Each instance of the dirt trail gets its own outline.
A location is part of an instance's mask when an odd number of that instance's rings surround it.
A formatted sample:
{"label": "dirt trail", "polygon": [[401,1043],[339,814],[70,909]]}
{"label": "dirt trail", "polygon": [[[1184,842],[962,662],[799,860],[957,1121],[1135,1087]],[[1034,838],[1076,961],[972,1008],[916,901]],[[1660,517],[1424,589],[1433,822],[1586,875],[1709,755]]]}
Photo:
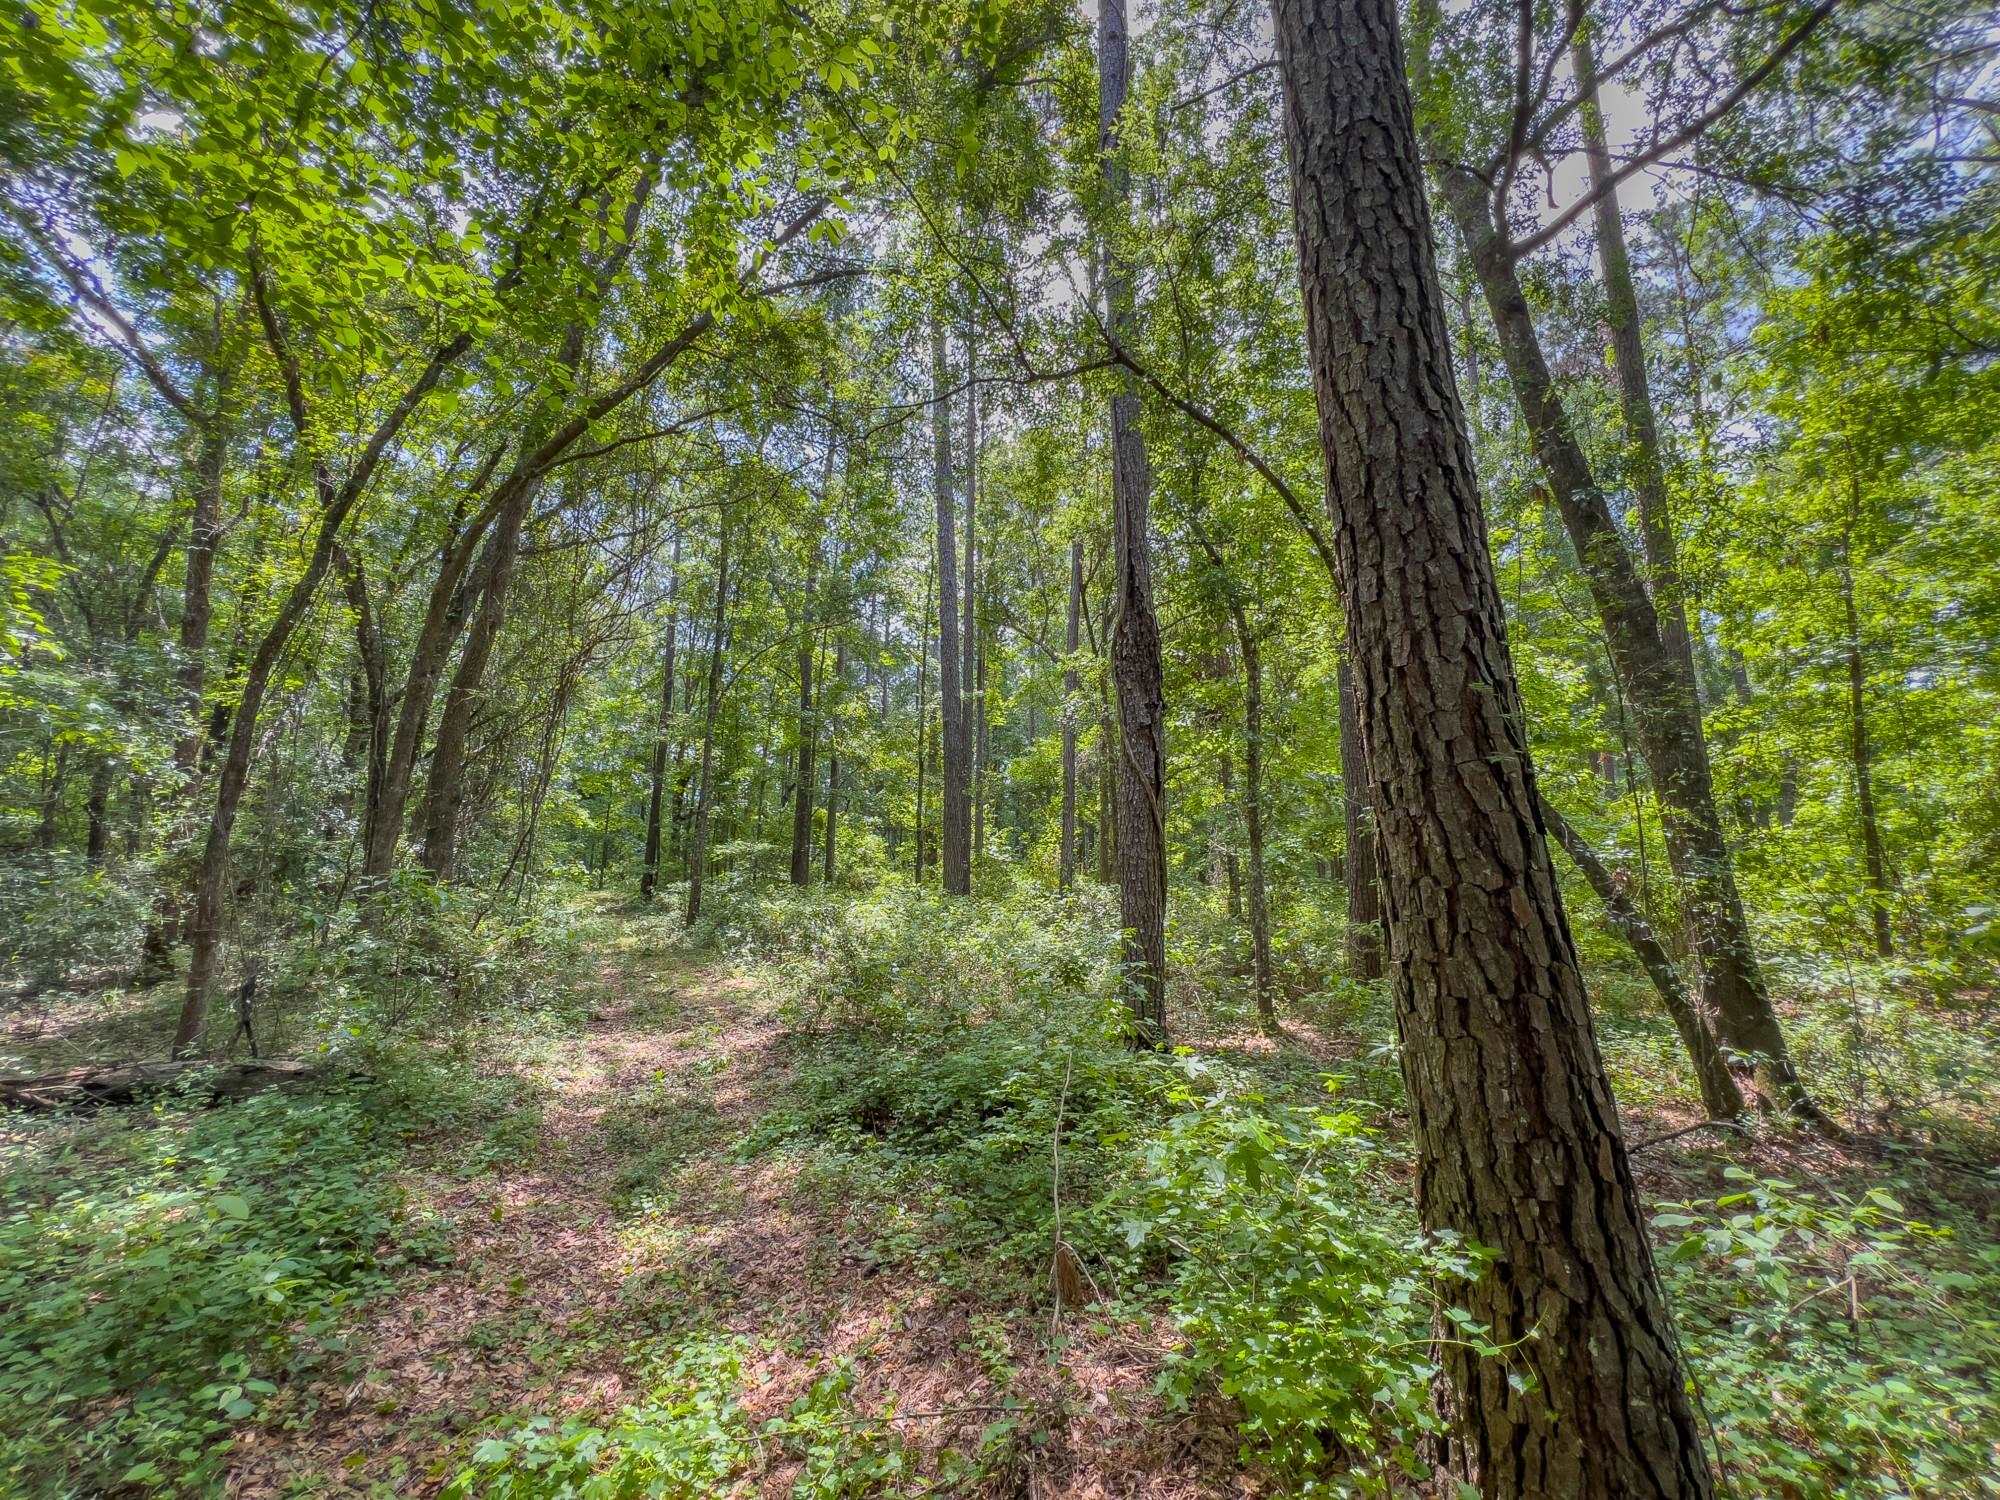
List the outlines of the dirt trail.
{"label": "dirt trail", "polygon": [[[533,1144],[475,1176],[419,1170],[410,1182],[412,1209],[435,1217],[449,1249],[366,1307],[343,1378],[287,1391],[282,1422],[239,1434],[231,1494],[434,1494],[496,1416],[609,1417],[644,1394],[634,1351],[670,1352],[692,1327],[749,1339],[743,1402],[754,1426],[783,1413],[818,1377],[851,1360],[853,1411],[873,1416],[893,1401],[898,1435],[917,1453],[972,1452],[1001,1408],[1025,1404],[1017,1455],[971,1492],[1041,1496],[1210,1496],[1239,1492],[1211,1431],[1163,1419],[1150,1392],[1160,1348],[1108,1329],[1084,1332],[1054,1361],[1043,1346],[1046,1314],[1006,1316],[970,1297],[875,1263],[866,1213],[812,1188],[783,1157],[742,1157],[731,1150],[780,1090],[789,1067],[770,996],[722,969],[695,967],[629,933],[592,955],[595,998],[585,1026],[514,1066],[543,1096]],[[799,1466],[774,1452],[744,1492],[789,1495]]]}

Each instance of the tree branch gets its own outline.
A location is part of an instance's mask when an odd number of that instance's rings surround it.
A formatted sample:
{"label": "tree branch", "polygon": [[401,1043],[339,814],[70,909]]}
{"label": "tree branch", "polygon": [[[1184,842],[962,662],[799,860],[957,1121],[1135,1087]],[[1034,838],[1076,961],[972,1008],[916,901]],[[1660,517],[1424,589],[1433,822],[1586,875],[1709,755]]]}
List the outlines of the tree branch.
{"label": "tree branch", "polygon": [[1508,254],[1518,260],[1550,242],[1581,215],[1639,171],[1688,144],[1729,113],[1786,61],[1834,10],[1841,0],[1824,0],[1779,42],[1768,56],[1719,101],[1670,136],[1635,156],[1540,230],[1509,245]]}

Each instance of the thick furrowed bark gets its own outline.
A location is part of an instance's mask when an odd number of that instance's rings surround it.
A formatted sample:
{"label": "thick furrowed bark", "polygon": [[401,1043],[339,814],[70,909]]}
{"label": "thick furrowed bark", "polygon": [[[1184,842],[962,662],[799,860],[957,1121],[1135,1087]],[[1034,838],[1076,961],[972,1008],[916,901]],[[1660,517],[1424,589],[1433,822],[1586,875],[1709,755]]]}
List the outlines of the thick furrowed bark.
{"label": "thick furrowed bark", "polygon": [[1473,1281],[1441,1289],[1482,1324],[1505,1355],[1484,1358],[1455,1338],[1437,1348],[1452,1391],[1449,1467],[1491,1500],[1649,1496],[1706,1500],[1713,1487],[1693,1413],[1541,824],[1521,710],[1444,320],[1393,0],[1275,0],[1306,319],[1359,717],[1379,841],[1394,993],[1418,1160],[1417,1202],[1425,1225],[1492,1248],[1491,1261]]}

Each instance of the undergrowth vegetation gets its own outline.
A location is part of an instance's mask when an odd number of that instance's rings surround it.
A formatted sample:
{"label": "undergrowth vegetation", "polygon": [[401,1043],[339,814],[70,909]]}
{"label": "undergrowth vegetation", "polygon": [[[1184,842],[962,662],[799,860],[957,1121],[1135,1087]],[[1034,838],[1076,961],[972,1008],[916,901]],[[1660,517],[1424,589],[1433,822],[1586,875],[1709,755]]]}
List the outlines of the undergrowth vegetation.
{"label": "undergrowth vegetation", "polygon": [[[717,1105],[710,1054],[621,1087],[593,1123],[612,1211],[636,1233],[659,1226],[724,1163],[771,1164],[840,1231],[864,1271],[910,1275],[966,1305],[996,1397],[974,1440],[913,1448],[893,1394],[863,1396],[854,1362],[831,1358],[772,1414],[749,1371],[777,1347],[714,1321],[715,1270],[667,1273],[663,1315],[585,1345],[546,1327],[537,1344],[619,1364],[627,1393],[617,1411],[504,1406],[440,1432],[427,1472],[454,1497],[707,1496],[783,1479],[801,1497],[1004,1490],[1063,1420],[1031,1374],[1121,1331],[1157,1349],[1151,1388],[1172,1422],[1227,1423],[1242,1458],[1278,1493],[1361,1496],[1410,1494],[1438,1428],[1431,1340],[1439,1331],[1514,1369],[1456,1298],[1485,1252],[1422,1233],[1412,1207],[1391,1021],[1381,987],[1324,980],[1297,959],[1281,1037],[1254,1031],[1224,921],[1193,898],[1177,904],[1180,987],[1189,1045],[1158,1055],[1129,1046],[1107,893],[1052,898],[1027,887],[950,905],[902,886],[805,893],[744,880],[719,884],[700,924],[577,898],[501,925],[471,906],[410,893],[390,911],[393,934],[310,933],[272,962],[279,1025],[329,1068],[319,1086],[212,1109],[178,1096],[91,1117],[10,1120],[0,1187],[0,1369],[0,1489],[31,1495],[217,1492],[244,1433],[310,1425],[319,1391],[365,1357],[368,1304],[414,1266],[450,1254],[451,1228],[407,1198],[413,1161],[469,1179],[520,1169],[537,1153],[533,1066],[602,1005],[583,959],[729,972],[776,1022],[781,1069],[747,1118]],[[1655,1204],[1654,1241],[1717,1451],[1741,1494],[1870,1499],[1991,1494],[2000,1423],[2000,1252],[1987,1221],[1992,1186],[1944,1140],[1799,1179],[1771,1169],[1798,1145],[1764,1126],[1745,1136],[1694,1135],[1641,1160]],[[1806,1044],[1849,1047],[1874,1098],[1943,1099],[1982,1087],[1971,1033],[1933,1015],[1897,1045],[1868,1048],[1846,1012]],[[1599,1022],[1628,1109],[1674,1102],[1671,1043],[1629,979],[1604,975]],[[664,989],[631,1013],[642,1029],[692,1024]],[[1908,1018],[1888,991],[1862,1017]]]}
{"label": "undergrowth vegetation", "polygon": [[510,1119],[505,1089],[405,1057],[389,1076],[296,1093],[270,1092],[221,1109],[170,1095],[147,1109],[10,1126],[0,1184],[0,1347],[0,1489],[17,1494],[96,1494],[138,1490],[209,1491],[220,1487],[235,1428],[254,1419],[280,1387],[337,1369],[353,1333],[357,1309],[405,1266],[445,1249],[439,1228],[409,1211],[394,1169],[419,1131],[448,1131],[471,1152]]}
{"label": "undergrowth vegetation", "polygon": [[[1507,1361],[1452,1304],[1452,1287],[1480,1271],[1479,1249],[1425,1238],[1410,1207],[1393,1064],[1383,1068],[1384,1016],[1361,995],[1322,996],[1350,1029],[1343,1049],[1268,1047],[1239,1035],[1163,1058],[1127,1048],[1105,911],[1030,895],[956,906],[896,889],[865,899],[745,891],[720,906],[703,935],[782,990],[799,1049],[792,1087],[742,1149],[792,1152],[874,1226],[879,1249],[1002,1302],[1048,1286],[1058,1238],[1074,1247],[1094,1284],[1089,1318],[1169,1317],[1179,1338],[1157,1387],[1175,1405],[1214,1391],[1234,1405],[1245,1456],[1301,1492],[1386,1494],[1422,1471],[1416,1456],[1436,1427],[1428,1343],[1434,1327]],[[1863,1186],[1795,1184],[1735,1165],[1727,1144],[1695,1147],[1674,1169],[1688,1196],[1660,1209],[1655,1238],[1722,1459],[1747,1492],[1835,1497],[1990,1493],[2000,1431],[2000,1251],[1979,1216],[1980,1181],[1905,1159]],[[1607,1028],[1633,1074],[1647,1075],[1657,1023],[1612,1013]],[[1939,1027],[1873,1059],[1914,1076]],[[1963,1046],[1933,1061],[1933,1081],[1972,1064]],[[1884,1183],[1924,1198],[1921,1215]]]}

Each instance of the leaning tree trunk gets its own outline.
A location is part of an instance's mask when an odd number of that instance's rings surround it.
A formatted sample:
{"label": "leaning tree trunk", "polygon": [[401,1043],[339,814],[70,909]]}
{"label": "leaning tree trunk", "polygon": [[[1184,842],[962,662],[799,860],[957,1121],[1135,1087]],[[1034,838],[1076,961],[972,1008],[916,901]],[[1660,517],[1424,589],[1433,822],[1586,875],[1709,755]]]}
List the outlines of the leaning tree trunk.
{"label": "leaning tree trunk", "polygon": [[672,546],[660,698],[649,768],[648,814],[640,886],[641,900],[651,900],[657,887],[662,848],[663,818],[670,743],[672,739],[678,620],[678,602],[681,535],[677,526]]}
{"label": "leaning tree trunk", "polygon": [[726,515],[719,524],[714,603],[710,635],[711,646],[702,740],[696,786],[697,797],[688,855],[688,892],[685,922],[690,927],[699,918],[706,865],[713,796],[712,776],[713,748],[723,673],[727,629],[729,530]]}
{"label": "leaning tree trunk", "polygon": [[937,562],[939,586],[939,677],[943,748],[942,785],[942,890],[947,895],[970,895],[970,773],[963,692],[955,523],[955,500],[948,393],[949,377],[943,323],[933,322],[932,353],[935,399],[932,411]]}
{"label": "leaning tree trunk", "polygon": [[404,678],[394,733],[389,744],[379,795],[364,832],[363,879],[376,887],[393,872],[414,776],[438,688],[448,664],[450,652],[475,604],[485,596],[487,582],[497,559],[497,544],[486,537],[494,518],[490,506],[472,519],[445,546]]}
{"label": "leaning tree trunk", "polygon": [[1712,1032],[1690,998],[1678,970],[1619,876],[1612,873],[1588,842],[1544,798],[1540,810],[1545,826],[1584,876],[1605,908],[1608,918],[1639,959],[1676,1028],[1695,1067],[1699,1091],[1709,1118],[1733,1118],[1742,1112],[1745,1102]]}
{"label": "leaning tree trunk", "polygon": [[[1116,826],[1122,948],[1137,1041],[1162,1046],[1166,1040],[1165,979],[1166,890],[1164,692],[1159,625],[1154,607],[1150,561],[1150,466],[1139,422],[1136,379],[1125,371],[1110,406],[1116,604],[1110,646],[1118,709]],[[1121,218],[1129,205],[1129,176],[1119,157],[1120,125],[1130,78],[1125,0],[1099,0],[1100,161],[1106,199]],[[1133,331],[1133,293],[1130,270],[1118,241],[1119,226],[1105,257],[1105,302],[1110,333],[1121,344],[1130,344]]]}
{"label": "leaning tree trunk", "polygon": [[1369,982],[1383,977],[1382,909],[1374,824],[1366,805],[1367,771],[1350,656],[1343,649],[1337,660],[1337,703],[1346,851],[1347,902],[1346,959],[1350,978]]}
{"label": "leaning tree trunk", "polygon": [[1059,869],[1059,889],[1068,890],[1074,883],[1077,858],[1078,763],[1077,706],[1080,679],[1074,662],[1079,648],[1080,622],[1083,605],[1083,542],[1077,537],[1071,544],[1061,734],[1062,778],[1061,842]]}
{"label": "leaning tree trunk", "polygon": [[250,772],[263,701],[279,661],[332,562],[338,532],[359,495],[366,476],[350,480],[342,497],[323,514],[307,566],[281,601],[246,670],[241,693],[230,721],[229,740],[217,775],[215,799],[195,883],[188,929],[190,960],[183,1002],[170,1048],[172,1059],[185,1057],[201,1031],[221,946],[223,907],[233,831]]}
{"label": "leaning tree trunk", "polygon": [[1274,0],[1307,333],[1360,720],[1382,864],[1396,1010],[1417,1155],[1417,1203],[1425,1226],[1487,1248],[1492,1260],[1474,1279],[1439,1288],[1506,1354],[1482,1357],[1462,1338],[1439,1339],[1436,1354],[1450,1382],[1448,1468],[1490,1500],[1572,1496],[1710,1497],[1713,1487],[1590,1017],[1586,990],[1550,864],[1465,422],[1453,375],[1394,0]]}
{"label": "leaning tree trunk", "polygon": [[1803,1115],[1819,1113],[1798,1077],[1760,971],[1713,790],[1710,765],[1694,685],[1667,648],[1649,595],[1555,389],[1509,246],[1494,219],[1485,182],[1460,167],[1446,166],[1439,173],[1443,194],[1480,277],[1513,389],[1527,420],[1530,438],[1580,562],[1660,800],[1665,838],[1701,967],[1704,1008],[1716,1017],[1724,1046],[1753,1062],[1774,1093]]}

